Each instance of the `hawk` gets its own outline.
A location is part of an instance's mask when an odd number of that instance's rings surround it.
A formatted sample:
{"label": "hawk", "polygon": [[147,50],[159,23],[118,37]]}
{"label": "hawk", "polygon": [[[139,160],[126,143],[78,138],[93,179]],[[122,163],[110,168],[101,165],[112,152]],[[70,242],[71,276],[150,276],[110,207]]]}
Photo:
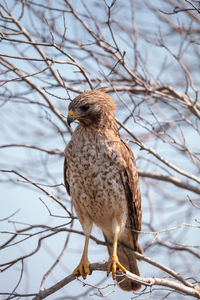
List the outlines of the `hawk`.
{"label": "hawk", "polygon": [[[79,264],[72,274],[77,275],[81,275],[85,280],[90,271],[90,263],[88,259],[88,245],[93,223],[100,227],[108,244],[108,250],[110,257],[108,263],[107,274],[112,273],[112,277],[117,280],[120,288],[127,291],[136,291],[142,286],[128,279],[123,275],[116,276],[116,269],[126,274],[126,269],[137,275],[140,275],[135,256],[128,248],[142,253],[142,250],[138,243],[138,236],[141,229],[141,219],[142,215],[141,206],[141,197],[135,160],[132,152],[129,146],[120,138],[114,113],[116,106],[115,101],[107,94],[101,90],[84,91],[72,101],[70,101],[67,121],[69,125],[76,119],[79,123],[72,135],[71,140],[66,147],[65,151],[64,174],[64,179],[67,191],[71,197],[79,220],[82,226],[85,236],[85,243],[82,257]],[[120,245],[117,249],[118,241]]]}

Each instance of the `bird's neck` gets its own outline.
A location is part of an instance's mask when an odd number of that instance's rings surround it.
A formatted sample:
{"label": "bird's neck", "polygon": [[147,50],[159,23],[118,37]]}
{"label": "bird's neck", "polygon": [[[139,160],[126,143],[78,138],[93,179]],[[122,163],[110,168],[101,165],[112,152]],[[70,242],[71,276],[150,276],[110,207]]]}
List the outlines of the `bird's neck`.
{"label": "bird's neck", "polygon": [[97,123],[93,123],[89,125],[82,124],[80,123],[76,129],[77,135],[82,136],[85,140],[87,139],[94,142],[106,140],[107,141],[116,141],[120,140],[120,138],[115,117],[111,115],[110,115],[105,118],[101,120]]}

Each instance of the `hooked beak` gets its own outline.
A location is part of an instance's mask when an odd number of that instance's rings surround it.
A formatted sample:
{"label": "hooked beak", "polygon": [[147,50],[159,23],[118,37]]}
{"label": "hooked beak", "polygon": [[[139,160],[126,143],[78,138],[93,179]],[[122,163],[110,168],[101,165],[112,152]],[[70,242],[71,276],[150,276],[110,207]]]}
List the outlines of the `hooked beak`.
{"label": "hooked beak", "polygon": [[68,125],[71,126],[71,124],[75,119],[74,112],[71,110],[69,110],[67,120]]}
{"label": "hooked beak", "polygon": [[75,120],[75,118],[68,116],[67,118],[67,122],[70,127],[71,127],[71,123]]}

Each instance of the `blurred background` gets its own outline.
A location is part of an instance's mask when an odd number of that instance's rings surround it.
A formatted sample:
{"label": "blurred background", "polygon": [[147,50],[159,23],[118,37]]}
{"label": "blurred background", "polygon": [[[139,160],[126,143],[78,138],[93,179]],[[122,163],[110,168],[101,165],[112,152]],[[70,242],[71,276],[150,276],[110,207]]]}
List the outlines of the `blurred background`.
{"label": "blurred background", "polygon": [[[78,264],[82,253],[84,242],[83,232],[64,186],[63,175],[64,150],[77,123],[69,128],[66,122],[68,103],[82,91],[104,87],[117,103],[116,117],[121,136],[131,147],[135,156],[139,173],[143,204],[143,224],[140,236],[140,243],[149,262],[141,259],[139,266],[142,277],[156,277],[173,281],[184,286],[199,285],[200,229],[200,141],[199,137],[200,129],[199,77],[200,63],[200,10],[199,1],[171,0],[138,1],[140,0],[112,1],[82,0],[78,1],[58,0],[59,1],[0,0],[0,190],[0,271],[0,299],[32,299],[40,291],[51,287],[70,274]],[[195,299],[186,292],[179,292],[164,285],[145,286],[137,293],[126,293],[120,290],[106,272],[96,271],[84,281],[78,279],[53,292],[47,299],[146,299]],[[94,226],[89,247],[89,258],[91,262],[108,261],[107,247],[97,243],[104,240],[100,229]]]}

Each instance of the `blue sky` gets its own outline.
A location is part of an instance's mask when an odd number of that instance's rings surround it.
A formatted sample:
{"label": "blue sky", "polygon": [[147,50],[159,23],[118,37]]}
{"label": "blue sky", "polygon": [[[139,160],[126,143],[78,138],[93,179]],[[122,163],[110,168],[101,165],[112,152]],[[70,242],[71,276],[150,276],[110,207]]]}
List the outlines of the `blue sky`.
{"label": "blue sky", "polygon": [[[63,151],[70,136],[61,120],[47,108],[43,97],[29,86],[18,80],[9,82],[2,87],[1,98],[8,101],[0,107],[1,121],[0,141],[2,145],[13,143],[35,145],[49,150],[56,149]],[[142,67],[146,61],[146,73],[153,80],[158,77],[158,82],[174,86],[178,86],[180,92],[185,91],[185,79],[176,60],[165,49],[154,44],[158,42],[160,30],[164,33],[164,39],[171,51],[177,54],[180,49],[180,40],[175,38],[168,29],[146,6],[139,1],[135,1],[136,9],[136,17],[139,35],[138,40],[138,51],[141,57],[139,72],[143,76]],[[47,204],[53,214],[65,217],[65,212],[53,201],[43,193],[22,180],[14,174],[1,174],[0,181],[1,204],[0,219],[5,218],[20,209],[16,214],[8,220],[0,223],[1,232],[23,228],[27,224],[44,224],[48,226],[58,226],[68,221],[66,219],[50,216],[40,198]],[[198,199],[194,193],[182,190],[170,184],[162,182],[155,187],[155,182],[142,179],[141,186],[143,201],[143,209],[144,231],[150,231],[146,225],[151,220],[155,230],[160,230],[188,222],[196,226],[195,220],[198,216],[196,208],[192,208],[187,198]],[[2,149],[0,161],[1,169],[17,170],[36,182],[49,185],[62,184],[63,180],[62,170],[63,166],[63,156],[49,155],[33,149],[11,147]],[[43,276],[60,252],[67,236],[67,231],[44,241],[39,252],[26,260],[24,274],[18,292],[37,292]],[[65,51],[76,57],[80,64],[87,68],[89,77],[102,79],[111,71],[105,66],[99,65],[75,44],[70,42],[80,40],[87,45],[92,42],[91,38],[67,11],[65,17],[67,31],[65,45]],[[165,108],[163,103],[150,101],[140,105],[143,96],[136,95],[133,102],[126,93],[120,94],[133,110],[134,104],[138,106],[134,112],[136,119],[130,118],[126,125],[136,136],[141,137],[149,133],[144,127],[152,129],[145,121],[156,123],[153,112],[158,112],[159,122],[172,121],[175,112]],[[48,287],[72,272],[81,254],[84,240],[82,236],[72,234],[69,243],[67,250],[61,261],[47,280],[45,286]],[[113,20],[122,19],[120,32],[118,23],[113,21],[113,29],[121,51],[126,51],[126,61],[130,61],[130,66],[134,66],[134,58],[133,41],[129,40],[123,29],[130,24],[130,5],[117,1],[119,8],[113,8]],[[66,116],[69,101],[68,94],[64,88],[57,85],[56,80],[47,72],[30,77],[34,84],[46,89],[50,94],[46,93],[49,98],[62,115]],[[159,154],[175,165],[198,176],[197,170],[191,160],[168,143],[153,138],[145,141],[145,144],[154,149],[159,149]],[[27,8],[21,21],[26,30],[33,34],[36,41],[40,41],[45,31],[46,43],[51,42],[51,35],[48,30],[48,26],[41,25],[41,11],[47,19],[51,17],[47,10],[33,6],[34,9],[38,9],[38,15],[29,14]],[[72,81],[79,78],[81,82],[73,87],[89,90],[89,86],[84,84],[82,76],[73,65],[53,63],[56,73],[61,75],[67,85],[73,85]],[[173,132],[173,126],[169,132],[170,136],[182,142],[182,131],[186,138],[186,144],[194,151],[199,151],[199,144],[197,132],[190,126],[181,127],[181,122]],[[41,58],[36,50],[26,44],[9,43],[4,40],[0,44],[0,52],[9,55],[24,55],[28,57]],[[8,247],[1,252],[1,262],[13,259],[18,256],[33,250],[36,246],[38,238],[36,237],[16,246]],[[0,284],[4,291],[12,290],[20,276],[20,263],[9,270],[0,274]],[[182,226],[173,233],[173,238],[182,243],[184,234],[185,243],[196,245],[197,228]],[[153,158],[147,153],[143,153],[137,145],[130,143],[137,160],[138,167],[145,170],[161,171],[160,167],[150,165],[148,160]],[[27,61],[12,58],[8,60],[27,74],[31,74],[46,67],[44,63],[35,61],[31,64]],[[162,247],[162,253],[157,253],[153,246],[146,254],[171,267],[176,262],[175,266],[179,266],[180,262],[179,256],[175,254],[172,262],[168,257],[167,251]],[[66,295],[74,296],[86,290],[81,283],[76,281],[49,298],[53,300]],[[89,251],[90,262],[96,262],[108,258],[107,249],[91,241]],[[93,0],[87,3],[93,15],[98,17],[99,21],[106,21],[106,10],[104,2],[93,5]],[[61,199],[69,209],[71,204],[63,186],[46,188]],[[113,93],[118,108],[116,115],[120,122],[124,120],[128,111],[117,95]],[[59,60],[70,60],[52,47],[41,47],[48,57]],[[131,295],[124,296],[124,292],[116,288],[106,299],[130,299]],[[155,271],[150,265],[140,262],[142,276],[153,276]],[[95,272],[88,278],[87,283],[95,284],[107,276],[100,272]],[[141,234],[141,245],[154,244],[155,236],[150,234]],[[183,24],[187,21],[183,13],[172,16],[174,24]],[[55,22],[56,26],[64,31],[62,14],[58,11]],[[190,64],[194,49],[190,48],[183,56],[186,64]],[[87,13],[83,5],[72,3],[83,18]],[[101,30],[110,43],[111,39],[107,26],[103,22]],[[155,1],[154,5],[162,9],[170,9],[161,1]],[[99,229],[94,227],[93,235],[103,239]],[[21,7],[19,3],[13,11],[15,16],[19,15]],[[192,74],[196,85],[198,83],[197,72],[194,67]],[[99,50],[96,45],[90,44],[89,49],[95,51]],[[18,77],[11,72],[5,77],[9,79]],[[88,299],[98,299],[92,290]],[[167,69],[159,75],[164,61]],[[120,130],[126,141],[130,139],[125,132]],[[169,238],[167,232],[160,235],[164,240]],[[75,228],[81,230],[80,223],[76,219]],[[95,28],[93,21],[86,18],[89,24]],[[11,38],[22,39],[25,37],[12,35]],[[6,240],[7,235],[2,233],[2,242]],[[111,279],[101,286],[114,283]],[[63,6],[63,1],[58,1],[58,8]],[[109,286],[104,292],[112,291],[113,287]],[[56,99],[53,95],[65,98],[67,100]],[[69,96],[73,97],[77,94],[71,91]],[[61,39],[56,36],[56,43],[60,43]],[[155,205],[155,210],[152,214],[151,207]],[[194,275],[198,268],[194,265]],[[177,174],[170,169],[171,175]],[[10,1],[8,5],[12,5],[15,1]],[[5,79],[3,72],[0,79]],[[191,89],[189,95],[194,96]],[[40,105],[28,101],[42,103]],[[31,17],[34,21],[34,28]],[[77,125],[73,124],[72,129]]]}

